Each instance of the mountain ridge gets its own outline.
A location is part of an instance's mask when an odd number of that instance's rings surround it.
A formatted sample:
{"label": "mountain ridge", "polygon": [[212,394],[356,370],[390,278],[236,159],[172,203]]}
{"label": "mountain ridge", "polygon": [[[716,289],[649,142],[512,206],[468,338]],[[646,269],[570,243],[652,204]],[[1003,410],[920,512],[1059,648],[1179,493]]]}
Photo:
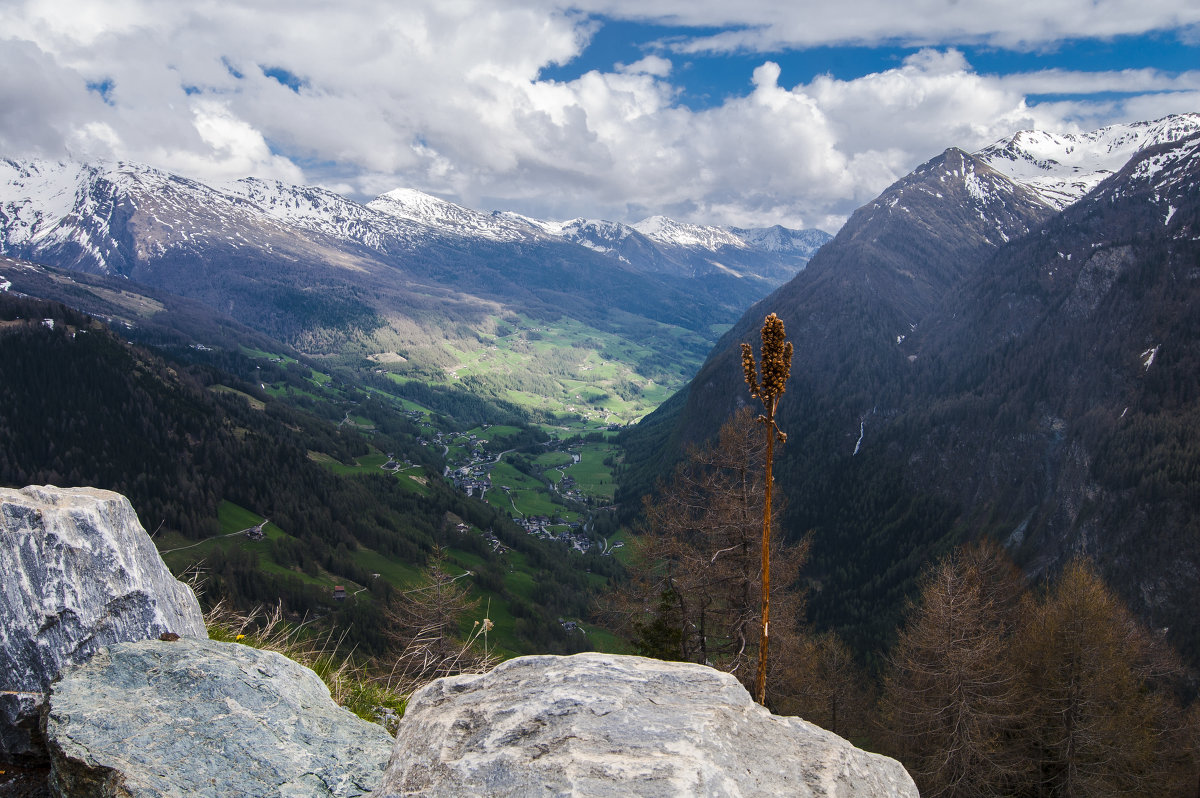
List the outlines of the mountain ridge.
{"label": "mountain ridge", "polygon": [[1148,143],[1080,198],[1058,210],[1034,189],[991,167],[982,156],[951,149],[903,178],[859,211],[800,275],[759,302],[725,335],[690,385],[626,437],[632,457],[626,503],[671,465],[669,453],[711,435],[732,409],[747,402],[736,343],[754,342],[764,314],[777,312],[796,347],[791,383],[776,416],[788,437],[775,473],[789,495],[786,528],[814,531],[811,609],[817,624],[837,628],[865,652],[883,647],[922,566],[962,540],[987,534],[1007,543],[1032,575],[1051,573],[1075,555],[1092,555],[1132,607],[1156,627],[1170,627],[1173,642],[1194,659],[1200,652],[1200,630],[1190,615],[1200,551],[1171,541],[1196,539],[1192,516],[1195,416],[1188,408],[1197,366],[1196,293],[1200,135]]}
{"label": "mountain ridge", "polygon": [[[795,235],[804,245],[758,251],[744,245],[713,250],[656,243],[632,228],[611,222],[547,223],[506,213],[485,214],[409,190],[397,190],[365,206],[323,189],[246,178],[217,188],[134,164],[98,165],[0,161],[0,254],[46,265],[119,277],[198,302],[310,355],[337,359],[344,365],[374,369],[383,361],[389,374],[488,394],[497,400],[542,403],[529,390],[551,372],[561,385],[548,409],[570,412],[579,379],[596,384],[597,392],[627,397],[607,406],[627,422],[650,411],[649,399],[688,375],[720,332],[752,302],[800,270],[825,234]],[[533,329],[552,329],[565,347],[552,356],[524,337]],[[463,370],[486,383],[462,381]],[[596,367],[614,362],[599,378]]]}
{"label": "mountain ridge", "polygon": [[1043,131],[1023,130],[976,153],[993,168],[1024,184],[1055,209],[1061,210],[1079,199],[1121,168],[1141,150],[1180,140],[1200,131],[1200,114],[1191,113],[1170,116],[1154,121],[1112,125],[1083,134],[1056,134]]}
{"label": "mountain ridge", "polygon": [[[137,187],[159,190],[172,185],[185,186],[207,201],[253,208],[282,225],[355,241],[372,249],[388,250],[385,241],[392,239],[412,245],[422,238],[439,235],[516,243],[555,239],[576,243],[578,238],[563,235],[563,231],[599,227],[640,232],[657,245],[719,251],[726,246],[753,250],[763,231],[779,228],[717,228],[680,222],[655,216],[633,225],[583,218],[560,222],[538,220],[508,212],[482,213],[410,188],[397,188],[362,204],[316,186],[297,186],[256,178],[245,178],[220,185],[208,185],[132,162],[0,161],[0,199],[0,220],[4,221],[5,245],[8,250],[45,241],[65,241],[74,238],[64,220],[88,215],[97,194],[86,184],[105,180],[118,193]],[[820,231],[796,231],[780,228],[790,240],[803,240],[803,246],[773,247],[764,252],[799,252],[810,256],[821,238]],[[97,261],[95,271],[110,270],[99,247],[84,247]]]}

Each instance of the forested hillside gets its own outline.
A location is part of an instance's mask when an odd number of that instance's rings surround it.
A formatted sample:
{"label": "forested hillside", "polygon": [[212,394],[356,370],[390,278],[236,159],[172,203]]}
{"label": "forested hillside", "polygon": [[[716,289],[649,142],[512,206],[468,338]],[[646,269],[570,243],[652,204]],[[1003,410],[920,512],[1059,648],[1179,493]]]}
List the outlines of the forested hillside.
{"label": "forested hillside", "polygon": [[630,466],[627,501],[643,490],[681,443],[709,436],[732,409],[747,402],[736,344],[755,341],[765,313],[779,313],[797,350],[790,385],[780,407],[780,425],[790,438],[780,450],[777,480],[789,499],[784,530],[794,538],[812,532],[810,615],[819,625],[840,630],[861,653],[886,650],[922,566],[965,540],[988,535],[1006,544],[1033,576],[1053,573],[1075,555],[1088,555],[1139,616],[1168,634],[1193,662],[1200,656],[1200,631],[1193,613],[1197,567],[1196,484],[1197,307],[1197,137],[1148,148],[1078,201],[1057,213],[979,160],[954,151],[926,165],[863,208],[797,278],[754,307],[721,342],[690,387],[629,436]]}
{"label": "forested hillside", "polygon": [[[416,428],[394,406],[346,388],[359,413],[375,418],[369,444],[355,426],[339,426],[275,397],[232,371],[275,382],[278,377],[305,384],[311,371],[298,363],[265,363],[234,352],[187,349],[188,361],[170,360],[122,340],[94,319],[64,306],[0,294],[0,483],[13,486],[29,484],[88,485],[125,493],[162,549],[182,551],[166,558],[176,564],[197,544],[230,533],[225,518],[269,519],[267,539],[242,545],[200,549],[201,591],[211,602],[225,596],[240,607],[281,602],[291,617],[319,614],[363,654],[382,654],[388,644],[382,619],[397,589],[416,577],[436,545],[455,548],[478,562],[475,584],[505,603],[495,609],[512,617],[512,644],[523,650],[572,650],[584,644],[578,636],[568,636],[556,619],[561,615],[584,616],[592,587],[586,569],[602,574],[614,562],[590,556],[569,561],[565,548],[540,543],[513,525],[507,515],[456,492],[441,479],[441,457],[416,442]],[[488,529],[540,577],[536,592],[514,596],[505,585],[506,567],[479,532]],[[426,468],[430,478],[415,480],[350,467],[371,445]],[[335,582],[358,586],[367,591],[353,601],[335,602],[329,586]],[[343,475],[320,462],[345,465]]]}

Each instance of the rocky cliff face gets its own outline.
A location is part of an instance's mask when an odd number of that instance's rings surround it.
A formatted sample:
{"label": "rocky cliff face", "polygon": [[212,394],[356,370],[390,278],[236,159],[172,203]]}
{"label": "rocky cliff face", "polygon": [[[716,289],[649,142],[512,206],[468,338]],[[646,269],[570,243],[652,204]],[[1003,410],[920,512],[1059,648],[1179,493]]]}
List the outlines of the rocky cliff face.
{"label": "rocky cliff face", "polygon": [[512,659],[484,675],[443,678],[416,692],[407,707],[384,782],[373,798],[401,796],[496,796],[562,795],[583,796],[826,796],[917,797],[916,785],[897,761],[861,751],[837,736],[800,719],[775,716],[754,702],[733,676],[694,664],[590,653],[570,657],[538,656]]}
{"label": "rocky cliff face", "polygon": [[365,795],[379,783],[393,741],[382,727],[359,718],[332,702],[328,689],[314,672],[274,652],[262,651],[234,643],[181,639],[174,642],[151,640],[113,645],[83,665],[69,670],[53,687],[44,723],[52,762],[51,785],[57,795],[102,798],[180,798],[187,796],[288,796],[292,798],[349,798]]}
{"label": "rocky cliff face", "polygon": [[166,568],[127,499],[115,493],[87,488],[65,489],[33,486],[18,490],[0,488],[0,654],[0,760],[32,761],[44,756],[36,730],[37,712],[52,679],[66,666],[86,661],[98,650],[115,642],[153,638],[168,632],[187,637],[208,637],[198,603],[190,588],[176,580]]}

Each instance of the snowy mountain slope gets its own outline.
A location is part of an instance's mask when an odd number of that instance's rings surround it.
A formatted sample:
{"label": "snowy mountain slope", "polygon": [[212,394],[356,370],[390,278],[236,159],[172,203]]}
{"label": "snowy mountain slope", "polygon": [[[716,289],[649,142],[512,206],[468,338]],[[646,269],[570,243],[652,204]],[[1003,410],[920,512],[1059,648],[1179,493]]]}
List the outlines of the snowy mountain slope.
{"label": "snowy mountain slope", "polygon": [[766,252],[793,253],[810,258],[831,236],[819,230],[796,230],[776,225],[764,228],[727,228],[729,232],[741,239],[747,247]]}
{"label": "snowy mountain slope", "polygon": [[99,164],[35,161],[22,163],[7,161],[0,163],[0,239],[6,254],[95,273],[133,277],[170,251],[272,251],[284,257],[313,257],[317,253],[330,262],[356,268],[356,257],[263,210],[247,198],[148,167],[129,163]]}
{"label": "snowy mountain slope", "polygon": [[555,225],[556,230],[555,234],[564,239],[604,254],[609,254],[627,263],[640,257],[648,263],[653,263],[661,260],[661,254],[657,252],[654,244],[632,227],[619,223],[600,220],[591,220],[578,218]]}
{"label": "snowy mountain slope", "polygon": [[1200,113],[1170,116],[1156,121],[1119,124],[1080,134],[1060,134],[1031,130],[1021,131],[976,153],[988,165],[1034,191],[1050,207],[1060,210],[1077,201],[1109,176],[1117,172],[1137,153],[1150,147],[1183,139],[1200,131]]}
{"label": "snowy mountain slope", "polygon": [[[42,252],[50,262],[98,273],[132,275],[140,265],[173,250],[258,248],[310,259],[317,257],[363,269],[362,258],[409,259],[448,245],[463,255],[472,248],[516,245],[542,247],[573,245],[615,259],[623,270],[682,279],[707,279],[714,276],[748,278],[753,285],[736,291],[734,302],[751,299],[797,273],[814,249],[781,247],[771,238],[764,247],[745,237],[718,228],[689,225],[658,217],[642,223],[653,236],[621,223],[582,219],[563,222],[536,220],[509,212],[482,213],[411,189],[396,189],[364,205],[324,189],[249,178],[213,187],[133,163],[91,164],[0,161],[0,252],[36,260]],[[822,232],[781,230],[784,237],[826,237]],[[554,258],[575,257],[560,248]]]}
{"label": "snowy mountain slope", "polygon": [[1140,157],[1133,160],[1122,169],[1120,176],[1125,179],[1100,186],[1093,199],[1098,202],[1116,202],[1128,195],[1140,195],[1159,207],[1164,227],[1172,227],[1172,238],[1200,239],[1200,229],[1196,229],[1197,220],[1185,214],[1177,215],[1180,209],[1193,203],[1200,190],[1200,182],[1197,178],[1197,165],[1200,161],[1200,131],[1190,137],[1177,142],[1143,150]]}
{"label": "snowy mountain slope", "polygon": [[366,207],[382,215],[411,222],[427,230],[450,236],[514,243],[536,240],[541,232],[536,225],[525,222],[521,217],[479,212],[409,188],[400,188],[386,193],[367,203]]}
{"label": "snowy mountain slope", "polygon": [[636,230],[655,242],[678,247],[716,251],[724,247],[747,248],[746,242],[738,236],[722,228],[697,225],[676,221],[660,215],[650,217],[633,225]]}
{"label": "snowy mountain slope", "polygon": [[322,188],[307,186],[295,186],[276,181],[267,181],[255,178],[244,178],[222,187],[226,192],[238,196],[278,221],[289,226],[357,242],[371,249],[386,252],[395,241],[414,242],[426,231],[423,226],[410,220],[384,214]]}
{"label": "snowy mountain slope", "polygon": [[4,242],[6,247],[42,239],[51,234],[55,226],[72,211],[77,201],[77,190],[88,167],[81,164],[68,164],[40,161],[25,161],[2,160],[0,164],[0,218],[3,222]]}

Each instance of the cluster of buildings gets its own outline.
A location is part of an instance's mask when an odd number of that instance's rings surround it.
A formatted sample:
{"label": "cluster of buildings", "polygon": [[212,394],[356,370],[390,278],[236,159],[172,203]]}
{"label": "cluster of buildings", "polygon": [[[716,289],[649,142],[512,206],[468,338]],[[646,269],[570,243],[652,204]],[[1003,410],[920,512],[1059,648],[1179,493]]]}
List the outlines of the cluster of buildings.
{"label": "cluster of buildings", "polygon": [[582,503],[586,502],[587,498],[578,487],[575,479],[569,475],[564,475],[557,485],[556,490],[566,499]]}
{"label": "cluster of buildings", "polygon": [[410,459],[405,459],[401,461],[396,459],[394,454],[389,453],[387,462],[385,462],[380,468],[387,471],[396,471],[410,467],[413,465]]}
{"label": "cluster of buildings", "polygon": [[452,472],[447,471],[456,489],[463,491],[468,496],[483,497],[487,490],[491,488],[490,469],[494,463],[488,460],[483,445],[487,442],[478,440],[475,435],[470,435],[469,439],[470,445],[470,459],[468,463],[459,467]]}
{"label": "cluster of buildings", "polygon": [[552,540],[560,542],[581,553],[585,553],[591,549],[593,543],[582,530],[580,522],[571,522],[566,525],[567,529],[561,529],[562,524],[552,524],[550,519],[545,516],[530,516],[528,517],[514,517],[513,521],[528,533],[544,540]]}
{"label": "cluster of buildings", "polygon": [[485,470],[474,470],[464,467],[453,474],[453,483],[456,489],[462,491],[469,497],[474,496],[482,498],[484,494],[491,486],[491,481]]}

